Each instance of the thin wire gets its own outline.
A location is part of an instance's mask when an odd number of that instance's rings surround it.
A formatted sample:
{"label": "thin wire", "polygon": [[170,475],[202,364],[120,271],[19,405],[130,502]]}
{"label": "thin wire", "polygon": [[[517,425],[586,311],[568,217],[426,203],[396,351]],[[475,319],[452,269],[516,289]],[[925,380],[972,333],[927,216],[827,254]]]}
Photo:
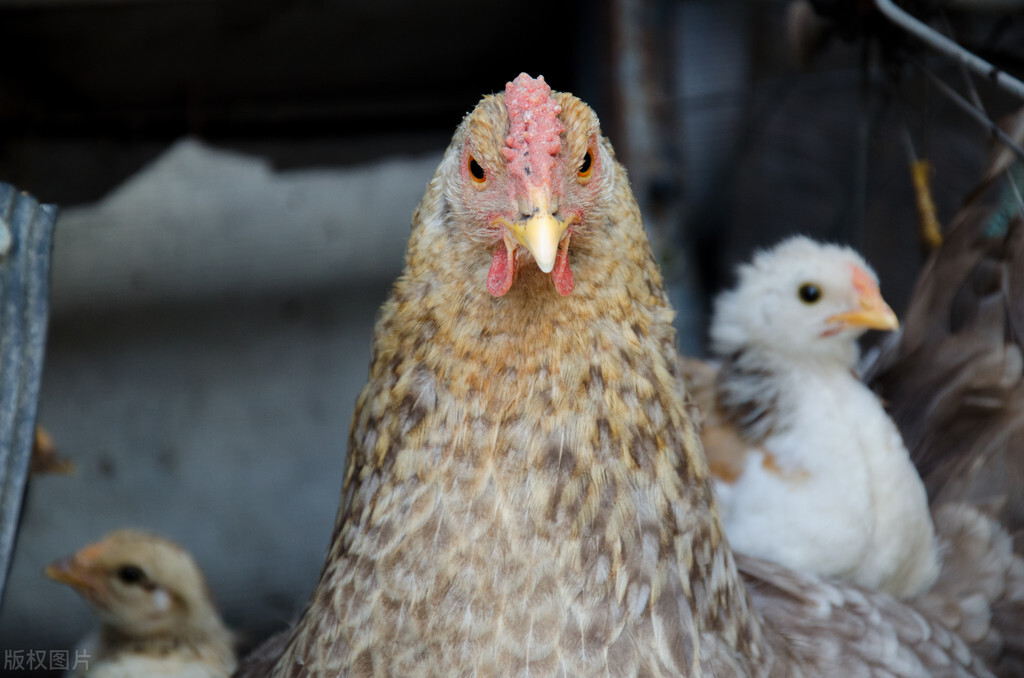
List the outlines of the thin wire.
{"label": "thin wire", "polygon": [[[965,83],[971,96],[973,102],[977,109],[988,117],[983,103],[972,78],[970,73],[962,61],[958,61],[958,66]],[[1012,164],[1003,169],[1003,174],[1015,198],[1020,213],[1024,218],[1024,201],[1018,188],[1012,172]],[[941,16],[944,28],[951,37],[953,36],[953,30],[946,13],[942,11]]]}
{"label": "thin wire", "polygon": [[1024,100],[1024,83],[1015,78],[944,36],[898,7],[890,0],[875,0],[875,4],[881,13],[908,32],[937,50],[963,63],[974,72],[991,80],[1004,89]]}
{"label": "thin wire", "polygon": [[981,111],[948,85],[932,73],[920,63],[915,60],[909,61],[922,71],[937,88],[959,107],[1001,140],[1006,146],[1020,158],[1024,160],[1024,149],[1016,141],[989,119],[987,115]]}
{"label": "thin wire", "polygon": [[[966,86],[972,102],[981,112],[987,114],[983,103],[969,71],[964,61],[957,59],[957,65]],[[944,28],[949,38],[955,42],[955,35],[950,21],[946,12],[942,11],[940,15]]]}

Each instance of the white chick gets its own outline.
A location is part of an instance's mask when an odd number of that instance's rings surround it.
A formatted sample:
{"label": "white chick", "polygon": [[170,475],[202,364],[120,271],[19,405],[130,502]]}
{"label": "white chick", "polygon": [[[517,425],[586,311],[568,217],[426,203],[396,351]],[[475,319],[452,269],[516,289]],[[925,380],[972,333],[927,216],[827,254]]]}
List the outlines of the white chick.
{"label": "white chick", "polygon": [[[714,407],[704,433],[729,542],[737,551],[793,568],[848,580],[901,597],[912,596],[931,586],[940,571],[936,540],[925,490],[899,433],[877,398],[852,371],[859,352],[857,338],[869,329],[892,330],[898,326],[897,317],[881,297],[876,275],[860,255],[848,248],[817,243],[805,237],[794,237],[756,256],[752,263],[739,267],[737,287],[717,298],[711,330],[712,349],[723,360],[714,383]],[[717,446],[742,451],[738,458],[723,460]]]}

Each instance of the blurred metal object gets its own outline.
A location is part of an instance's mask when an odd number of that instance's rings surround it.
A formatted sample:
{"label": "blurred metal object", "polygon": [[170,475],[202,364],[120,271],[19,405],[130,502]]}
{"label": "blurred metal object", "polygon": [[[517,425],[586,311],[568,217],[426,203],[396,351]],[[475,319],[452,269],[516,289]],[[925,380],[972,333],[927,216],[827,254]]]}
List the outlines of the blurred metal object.
{"label": "blurred metal object", "polygon": [[6,220],[0,220],[0,259],[4,259],[10,250],[12,240],[10,228]]}
{"label": "blurred metal object", "polygon": [[665,49],[673,43],[674,17],[679,8],[663,0],[614,0],[607,4],[613,58],[608,80],[610,84],[616,148],[628,172],[656,256],[661,266],[667,291],[677,314],[675,323],[681,348],[687,355],[699,354],[705,331],[700,292],[689,244],[683,225],[683,189],[680,179],[684,170],[681,155],[676,151],[679,132],[668,84],[672,75]]}
{"label": "blurred metal object", "polygon": [[6,184],[0,183],[0,233],[6,233],[7,241],[4,255],[0,257],[0,604],[14,548],[35,432],[35,425],[47,325],[50,262],[54,227],[58,211],[56,206],[44,204]]}
{"label": "blurred metal object", "polygon": [[980,13],[1001,14],[1007,14],[1024,10],[1024,1],[1020,0],[943,0],[943,4],[947,7],[955,10]]}
{"label": "blurred metal object", "polygon": [[979,57],[920,21],[899,7],[891,0],[875,0],[877,9],[891,21],[930,46],[934,49],[957,60],[979,75],[992,81],[1006,91],[1024,100],[1024,83]]}
{"label": "blurred metal object", "polygon": [[309,290],[356,284],[388,284],[401,271],[411,215],[440,158],[440,150],[422,156],[384,159],[355,166],[278,170],[264,157],[227,150],[187,137],[171,143],[163,153],[98,202],[64,208],[55,238],[50,308],[51,317],[144,308],[162,304],[201,303],[216,299],[307,294]]}

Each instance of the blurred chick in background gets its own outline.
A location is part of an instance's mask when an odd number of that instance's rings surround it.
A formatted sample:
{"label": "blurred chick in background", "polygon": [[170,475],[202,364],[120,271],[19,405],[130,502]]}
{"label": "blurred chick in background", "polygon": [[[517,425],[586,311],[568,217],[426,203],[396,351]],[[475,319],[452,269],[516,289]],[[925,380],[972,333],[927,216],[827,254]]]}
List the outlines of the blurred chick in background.
{"label": "blurred chick in background", "polygon": [[75,674],[92,678],[123,678],[147,676],[175,676],[183,678],[221,678],[231,675],[236,664],[232,635],[222,621],[212,600],[202,573],[191,556],[181,547],[168,539],[135,530],[119,530],[49,565],[45,571],[52,580],[69,585],[91,605],[101,621],[100,629],[83,643],[91,656],[87,668]]}

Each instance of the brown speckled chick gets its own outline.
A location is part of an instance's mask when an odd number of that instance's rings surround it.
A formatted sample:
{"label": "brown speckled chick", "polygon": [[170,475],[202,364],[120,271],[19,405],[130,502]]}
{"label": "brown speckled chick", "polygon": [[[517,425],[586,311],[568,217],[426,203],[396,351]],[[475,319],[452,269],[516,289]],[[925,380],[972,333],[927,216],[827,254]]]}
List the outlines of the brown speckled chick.
{"label": "brown speckled chick", "polygon": [[[625,172],[587,104],[523,74],[497,95],[485,97],[461,123],[415,214],[405,267],[376,325],[369,380],[357,403],[350,435],[348,467],[331,547],[317,587],[297,626],[244,663],[240,676],[726,676],[869,675],[873,669],[903,676],[987,674],[961,643],[891,597],[788,572],[764,563],[745,585],[723,536],[709,476],[679,375],[670,307]],[[758,605],[775,613],[767,626],[751,594]]]}
{"label": "brown speckled chick", "polygon": [[86,668],[75,674],[95,678],[131,678],[147,676],[173,676],[181,678],[222,678],[230,675],[236,665],[232,636],[221,620],[211,599],[203,575],[190,555],[174,542],[154,535],[133,530],[119,530],[63,559],[54,562],[45,569],[48,577],[72,587],[92,606],[103,623],[95,643],[87,642],[90,657]]}

